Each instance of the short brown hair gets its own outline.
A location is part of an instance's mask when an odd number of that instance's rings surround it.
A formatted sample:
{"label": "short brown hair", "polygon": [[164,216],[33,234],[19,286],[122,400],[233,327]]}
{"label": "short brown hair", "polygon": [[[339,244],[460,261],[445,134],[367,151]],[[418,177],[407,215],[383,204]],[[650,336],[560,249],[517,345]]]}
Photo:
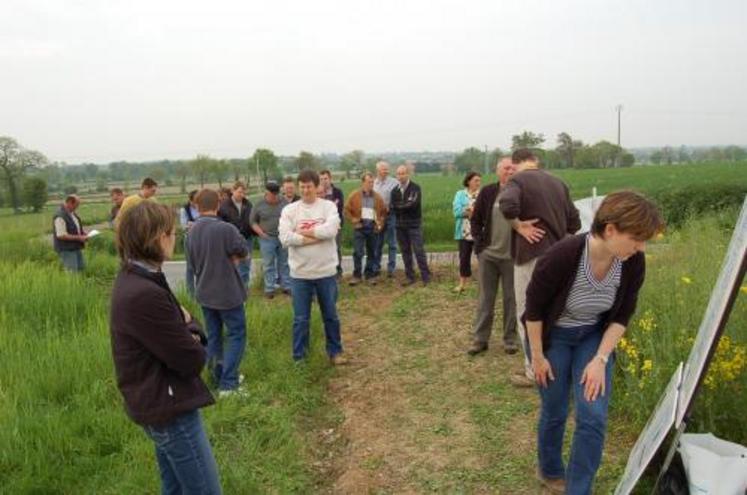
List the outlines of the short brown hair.
{"label": "short brown hair", "polygon": [[200,213],[204,212],[217,210],[220,202],[220,199],[218,194],[215,190],[206,188],[199,191],[195,197],[195,201],[197,205],[198,210]]}
{"label": "short brown hair", "polygon": [[531,150],[527,148],[518,149],[512,153],[511,159],[514,164],[518,164],[527,161],[531,161],[538,162],[539,160],[536,154]]}
{"label": "short brown hair", "polygon": [[240,180],[239,180],[233,183],[232,190],[236,190],[237,189],[242,188],[246,189],[246,186],[244,182]]}
{"label": "short brown hair", "polygon": [[637,240],[642,241],[650,239],[663,230],[665,225],[658,207],[650,200],[641,194],[630,190],[625,190],[612,193],[606,196],[596,213],[591,228],[591,233],[597,237],[601,237],[607,225],[612,223],[619,232],[631,234]]}
{"label": "short brown hair", "polygon": [[122,189],[118,187],[115,187],[110,190],[110,195],[117,194],[124,194],[123,190]]}
{"label": "short brown hair", "polygon": [[282,182],[285,183],[295,183],[295,181],[292,177],[288,176],[286,176],[283,180]]}
{"label": "short brown hair", "polygon": [[144,188],[158,187],[158,186],[157,182],[153,179],[149,177],[146,177],[141,183],[141,189]]}
{"label": "short brown hair", "polygon": [[322,170],[319,173],[320,176],[325,175],[330,176],[328,177],[332,178],[332,175],[330,170],[326,169]]}
{"label": "short brown hair", "polygon": [[165,256],[160,243],[160,239],[163,234],[171,234],[175,227],[175,215],[172,209],[165,205],[149,201],[144,201],[125,211],[118,219],[118,226],[116,232],[116,244],[118,253],[123,266],[130,260],[135,260],[159,263],[164,262]]}
{"label": "short brown hair", "polygon": [[370,177],[371,178],[373,179],[374,177],[373,173],[369,171],[365,171],[361,176],[361,182],[365,181],[365,179]]}
{"label": "short brown hair", "polygon": [[303,169],[299,174],[297,179],[298,183],[305,183],[312,182],[315,186],[319,186],[319,174],[313,170],[307,169]]}

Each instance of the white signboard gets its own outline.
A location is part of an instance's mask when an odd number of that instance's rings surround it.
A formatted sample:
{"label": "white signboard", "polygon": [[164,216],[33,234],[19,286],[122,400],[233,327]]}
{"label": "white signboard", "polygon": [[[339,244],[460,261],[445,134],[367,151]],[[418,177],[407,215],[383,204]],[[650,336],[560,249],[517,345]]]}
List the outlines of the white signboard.
{"label": "white signboard", "polygon": [[573,202],[575,206],[579,211],[582,226],[579,232],[587,232],[590,230],[596,210],[598,209],[605,196],[598,196],[594,195],[594,196],[583,198]]}
{"label": "white signboard", "polygon": [[680,388],[683,372],[683,364],[680,363],[666,388],[664,393],[649,419],[631,452],[623,475],[614,495],[626,495],[630,494],[655,454],[667,436],[675,420]]}
{"label": "white signboard", "polygon": [[744,274],[747,246],[747,198],[744,203],[716,284],[711,294],[710,300],[688,360],[685,365],[682,388],[680,396],[676,422],[676,427],[679,427],[687,413],[716,341],[724,327]]}

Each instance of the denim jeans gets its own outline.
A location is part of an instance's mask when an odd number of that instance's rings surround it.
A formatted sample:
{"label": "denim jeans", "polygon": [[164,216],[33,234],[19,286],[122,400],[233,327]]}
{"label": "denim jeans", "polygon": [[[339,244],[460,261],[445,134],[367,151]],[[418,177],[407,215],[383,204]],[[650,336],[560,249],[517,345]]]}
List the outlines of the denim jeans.
{"label": "denim jeans", "polygon": [[365,268],[363,273],[367,279],[378,275],[374,268],[374,260],[378,234],[374,231],[374,224],[370,224],[354,230],[354,251],[353,255],[354,267],[353,277],[361,278],[362,270],[362,261],[365,253],[366,259]]}
{"label": "denim jeans", "polygon": [[[218,386],[219,390],[232,390],[239,387],[239,368],[246,346],[246,328],[244,303],[234,308],[227,310],[221,310],[202,307],[206,325],[208,341],[207,351],[208,367],[214,381]],[[225,324],[226,329],[225,342],[222,329]]]}
{"label": "denim jeans", "polygon": [[379,274],[381,270],[381,266],[383,255],[384,244],[388,244],[388,259],[387,270],[390,275],[396,270],[397,243],[396,236],[396,217],[392,214],[388,215],[383,229],[377,236],[376,250],[374,257],[374,273]]}
{"label": "denim jeans", "polygon": [[273,293],[279,286],[285,290],[290,290],[290,278],[288,262],[288,254],[287,249],[282,247],[281,243],[277,237],[271,237],[267,238],[259,238],[259,245],[263,263],[264,285],[264,293]]}
{"label": "denim jeans", "polygon": [[83,256],[81,250],[74,250],[72,251],[59,251],[59,255],[62,263],[65,269],[72,272],[78,272],[83,270],[85,266]]}
{"label": "denim jeans", "polygon": [[155,445],[156,456],[161,476],[161,494],[166,495],[219,495],[221,491],[217,466],[198,409],[178,416],[166,425],[156,426],[142,426]]}
{"label": "denim jeans", "polygon": [[249,252],[248,257],[239,261],[238,266],[239,273],[242,281],[247,287],[250,283],[251,273],[252,256],[254,245],[254,237],[252,236],[246,240],[247,244],[247,248]]}
{"label": "denim jeans", "polygon": [[[602,338],[601,328],[598,324],[571,328],[552,328],[550,332],[550,345],[545,354],[553,370],[555,381],[549,381],[547,388],[539,387],[541,406],[538,430],[538,455],[541,472],[546,478],[565,478],[567,495],[591,494],[594,477],[600,464],[607,422],[607,414],[611,388],[614,354],[610,356],[605,373],[605,395],[590,403],[583,396],[584,385],[580,383],[585,368],[596,354]],[[574,396],[575,428],[567,470],[563,465],[562,454],[563,440],[571,390]]]}
{"label": "denim jeans", "polygon": [[195,297],[195,277],[194,270],[189,260],[189,256],[187,254],[187,237],[185,234],[184,239],[184,247],[186,270],[185,276],[186,284],[186,288],[188,293],[191,297]]}
{"label": "denim jeans", "polygon": [[310,323],[312,296],[316,294],[323,320],[326,339],[326,351],[329,357],[333,357],[343,351],[340,333],[340,324],[336,307],[338,292],[337,280],[334,276],[317,279],[304,279],[292,278],[292,299],[294,315],[293,326],[293,347],[292,352],[294,360],[300,360],[306,357],[309,346]]}

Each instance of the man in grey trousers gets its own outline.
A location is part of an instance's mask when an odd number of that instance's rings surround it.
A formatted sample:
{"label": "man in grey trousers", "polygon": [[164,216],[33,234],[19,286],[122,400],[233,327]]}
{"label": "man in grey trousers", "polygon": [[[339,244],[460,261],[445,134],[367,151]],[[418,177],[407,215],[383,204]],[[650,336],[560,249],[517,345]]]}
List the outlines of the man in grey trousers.
{"label": "man in grey trousers", "polygon": [[512,230],[511,226],[499,209],[498,196],[515,170],[510,158],[502,158],[495,169],[500,182],[485,186],[480,192],[475,203],[475,209],[471,219],[471,229],[475,244],[475,249],[478,259],[478,273],[479,295],[477,310],[475,318],[473,343],[467,353],[472,356],[479,354],[487,350],[494,322],[495,306],[499,283],[502,287],[503,315],[503,348],[506,353],[513,354],[518,351],[518,336],[516,326],[516,310],[514,288],[514,268],[510,250]]}

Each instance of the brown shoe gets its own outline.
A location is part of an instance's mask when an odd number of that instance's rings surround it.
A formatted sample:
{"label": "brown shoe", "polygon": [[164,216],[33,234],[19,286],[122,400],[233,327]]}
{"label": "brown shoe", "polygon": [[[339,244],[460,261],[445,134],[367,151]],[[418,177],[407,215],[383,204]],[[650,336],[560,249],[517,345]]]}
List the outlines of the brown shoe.
{"label": "brown shoe", "polygon": [[538,467],[536,474],[537,478],[542,486],[550,492],[554,494],[564,494],[566,489],[566,483],[565,479],[561,478],[548,478],[544,476]]}
{"label": "brown shoe", "polygon": [[355,286],[361,283],[362,281],[362,279],[357,277],[354,277],[350,279],[349,284],[351,286]]}
{"label": "brown shoe", "polygon": [[536,385],[535,381],[527,377],[524,372],[519,372],[517,371],[509,377],[509,380],[512,385],[519,388],[528,388],[533,387]]}
{"label": "brown shoe", "polygon": [[349,364],[349,360],[341,354],[336,354],[336,355],[330,358],[330,363],[334,366],[346,365]]}
{"label": "brown shoe", "polygon": [[518,351],[518,347],[516,343],[508,343],[503,345],[503,349],[506,354],[512,355],[517,353]]}

